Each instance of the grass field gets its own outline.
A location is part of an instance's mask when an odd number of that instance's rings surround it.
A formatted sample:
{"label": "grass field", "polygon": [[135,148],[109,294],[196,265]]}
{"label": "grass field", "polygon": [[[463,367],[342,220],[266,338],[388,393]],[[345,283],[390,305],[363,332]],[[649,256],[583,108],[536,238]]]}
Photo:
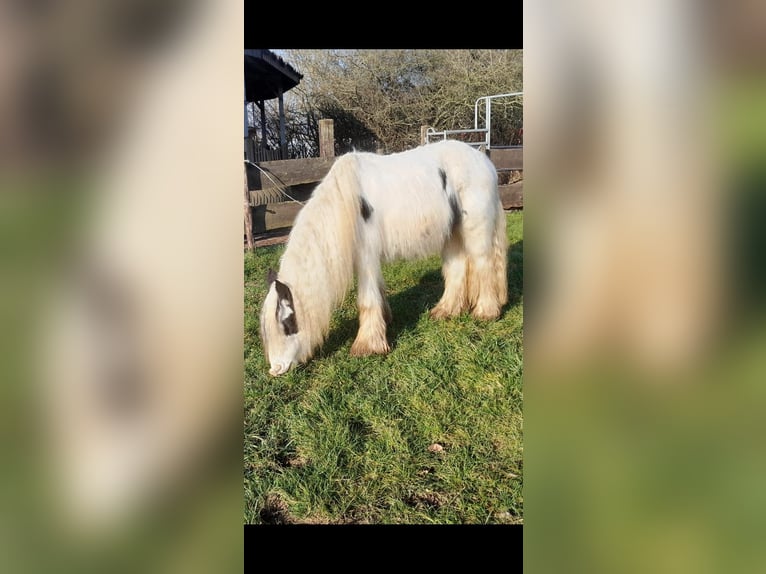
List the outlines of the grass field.
{"label": "grass field", "polygon": [[509,301],[500,320],[486,324],[468,316],[446,321],[431,321],[427,312],[440,298],[443,287],[439,258],[386,264],[383,270],[394,320],[388,331],[392,352],[384,357],[354,358],[348,354],[358,327],[354,289],[333,316],[329,338],[311,362],[280,377],[270,378],[259,337],[259,315],[269,266],[276,269],[285,246],[264,247],[245,255],[244,410],[244,467],[245,523],[383,523],[388,524],[523,523],[522,354],[523,212],[508,213],[509,263]]}

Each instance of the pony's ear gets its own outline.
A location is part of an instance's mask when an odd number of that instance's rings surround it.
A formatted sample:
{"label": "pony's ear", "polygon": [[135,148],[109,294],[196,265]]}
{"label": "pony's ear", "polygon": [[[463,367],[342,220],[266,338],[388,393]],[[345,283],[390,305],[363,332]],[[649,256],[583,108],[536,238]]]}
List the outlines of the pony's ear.
{"label": "pony's ear", "polygon": [[285,335],[295,335],[298,331],[298,327],[292,294],[290,288],[285,284],[275,279],[274,283],[278,299],[276,313],[276,319],[282,326]]}
{"label": "pony's ear", "polygon": [[267,276],[267,286],[270,286],[273,282],[277,280],[277,274],[273,269],[269,268]]}
{"label": "pony's ear", "polygon": [[[277,311],[277,318],[281,325],[286,336],[293,335],[298,333],[298,328],[297,319],[291,299],[284,298],[280,298],[278,302]],[[277,283],[278,287],[281,284]]]}

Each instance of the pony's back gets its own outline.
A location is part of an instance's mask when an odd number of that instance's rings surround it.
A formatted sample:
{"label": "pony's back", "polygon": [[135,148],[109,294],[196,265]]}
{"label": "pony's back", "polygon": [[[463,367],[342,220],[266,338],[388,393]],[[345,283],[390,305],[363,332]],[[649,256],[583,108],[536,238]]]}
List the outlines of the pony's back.
{"label": "pony's back", "polygon": [[462,219],[462,213],[468,205],[475,211],[494,214],[497,202],[497,178],[494,166],[485,155],[466,144],[453,140],[448,140],[385,156],[369,153],[356,153],[359,192],[373,211],[368,224],[380,234],[381,255],[386,259],[423,257],[441,252],[445,242]]}

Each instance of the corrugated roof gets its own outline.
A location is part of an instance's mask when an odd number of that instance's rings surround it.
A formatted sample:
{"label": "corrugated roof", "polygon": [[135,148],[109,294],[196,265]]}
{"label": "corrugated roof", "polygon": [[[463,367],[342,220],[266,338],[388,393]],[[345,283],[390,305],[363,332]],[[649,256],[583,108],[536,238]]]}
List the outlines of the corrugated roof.
{"label": "corrugated roof", "polygon": [[289,64],[270,50],[262,49],[245,50],[244,61],[245,83],[245,99],[249,102],[268,100],[278,97],[280,93],[284,93],[299,84],[303,76]]}

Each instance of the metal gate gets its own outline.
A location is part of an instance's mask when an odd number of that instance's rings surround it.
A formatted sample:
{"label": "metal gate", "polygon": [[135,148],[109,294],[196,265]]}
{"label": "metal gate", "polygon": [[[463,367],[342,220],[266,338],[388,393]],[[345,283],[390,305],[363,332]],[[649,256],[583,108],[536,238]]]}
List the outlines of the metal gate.
{"label": "metal gate", "polygon": [[[476,100],[474,108],[474,129],[436,131],[430,127],[426,130],[426,144],[438,138],[445,139],[452,135],[477,133],[484,135],[484,140],[475,142],[466,142],[475,147],[483,147],[487,150],[492,149],[491,134],[491,105],[493,100],[500,98],[523,98],[523,92],[513,92],[515,93],[501,94],[480,97]],[[484,127],[479,128],[479,115],[480,103],[484,101],[484,117],[485,123]]]}

